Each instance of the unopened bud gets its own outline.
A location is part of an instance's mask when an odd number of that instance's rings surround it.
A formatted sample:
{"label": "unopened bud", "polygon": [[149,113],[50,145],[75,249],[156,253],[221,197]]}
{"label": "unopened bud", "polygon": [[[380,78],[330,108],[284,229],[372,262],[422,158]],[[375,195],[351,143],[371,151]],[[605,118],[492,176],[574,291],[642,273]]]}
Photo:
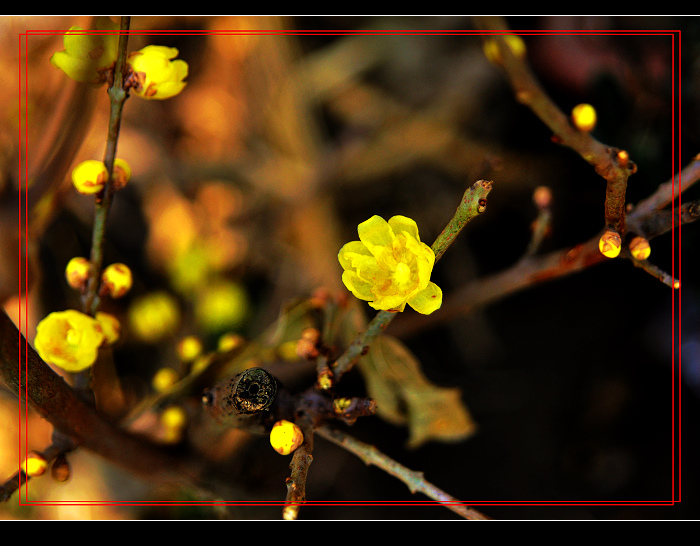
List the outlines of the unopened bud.
{"label": "unopened bud", "polygon": [[607,229],[601,237],[599,241],[599,251],[605,256],[609,258],[614,258],[619,255],[621,248],[621,238],[618,232],[613,229]]}
{"label": "unopened bud", "polygon": [[42,475],[47,471],[48,463],[44,457],[39,453],[35,451],[31,451],[22,465],[22,469],[27,476],[33,477]]}
{"label": "unopened bud", "polygon": [[59,482],[65,482],[70,478],[71,474],[71,468],[69,464],[65,455],[61,453],[54,461],[52,465],[51,471],[51,475],[53,479]]}
{"label": "unopened bud", "polygon": [[123,297],[131,289],[133,282],[132,273],[128,266],[122,263],[114,263],[105,268],[102,274],[102,291],[108,294],[115,299]]}
{"label": "unopened bud", "polygon": [[646,260],[650,255],[650,245],[648,240],[642,237],[638,237],[633,238],[630,242],[629,247],[630,252],[635,259],[640,260]]}
{"label": "unopened bud", "polygon": [[579,104],[572,109],[571,117],[575,127],[581,131],[588,132],[593,130],[597,121],[597,114],[595,108],[589,104]]}
{"label": "unopened bud", "polygon": [[291,453],[299,447],[303,443],[304,439],[303,433],[297,425],[289,421],[283,420],[275,422],[270,434],[270,443],[275,450],[282,455],[287,455]]}
{"label": "unopened bud", "polygon": [[92,267],[90,261],[83,257],[73,257],[68,263],[65,270],[65,276],[68,283],[74,289],[82,291],[86,288]]}

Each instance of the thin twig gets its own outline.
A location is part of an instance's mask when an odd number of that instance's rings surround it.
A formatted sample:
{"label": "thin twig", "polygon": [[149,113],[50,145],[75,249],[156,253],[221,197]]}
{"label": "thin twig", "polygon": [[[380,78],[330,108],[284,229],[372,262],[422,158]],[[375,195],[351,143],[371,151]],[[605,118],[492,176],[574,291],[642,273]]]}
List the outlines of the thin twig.
{"label": "thin twig", "polygon": [[366,464],[376,466],[405,483],[412,493],[420,492],[468,520],[488,520],[488,517],[471,508],[426,480],[422,472],[413,471],[384,454],[374,446],[360,441],[341,431],[330,428],[325,425],[315,430],[317,434],[356,455]]}
{"label": "thin twig", "polygon": [[555,141],[576,151],[585,161],[594,166],[596,172],[607,181],[605,204],[605,223],[622,235],[625,230],[625,194],[628,177],[636,171],[636,165],[629,158],[627,153],[606,145],[598,141],[587,132],[579,130],[570,123],[569,117],[562,112],[546,93],[532,72],[526,60],[515,55],[507,44],[503,35],[508,32],[508,27],[500,16],[474,17],[475,27],[485,30],[503,32],[490,34],[488,38],[497,42],[501,56],[501,65],[507,76],[513,89],[516,100],[530,108],[554,133]]}
{"label": "thin twig", "polygon": [[313,460],[313,428],[303,426],[304,442],[295,450],[290,464],[291,474],[286,480],[287,492],[285,504],[283,511],[283,519],[288,520],[293,520],[297,519],[300,507],[306,502],[306,493],[305,486],[309,468]]}

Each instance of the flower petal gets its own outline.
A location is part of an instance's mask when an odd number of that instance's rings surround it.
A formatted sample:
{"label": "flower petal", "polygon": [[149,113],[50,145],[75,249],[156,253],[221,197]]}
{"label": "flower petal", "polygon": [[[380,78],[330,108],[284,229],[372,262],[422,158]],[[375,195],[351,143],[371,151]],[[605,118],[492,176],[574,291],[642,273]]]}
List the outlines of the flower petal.
{"label": "flower petal", "polygon": [[395,235],[405,232],[415,239],[416,241],[420,242],[419,234],[417,224],[413,219],[400,215],[396,215],[389,219],[388,223]]}
{"label": "flower petal", "polygon": [[355,267],[353,264],[353,257],[356,255],[373,256],[367,247],[362,242],[358,241],[351,241],[342,247],[338,254],[338,259],[344,270],[351,269]]}
{"label": "flower petal", "polygon": [[374,297],[371,291],[372,286],[370,283],[363,281],[354,271],[344,271],[342,278],[344,284],[353,294],[356,298],[366,301],[371,301]]}
{"label": "flower petal", "polygon": [[418,312],[424,314],[430,314],[441,307],[442,299],[442,291],[434,282],[429,282],[426,288],[422,290],[411,299],[407,303]]}
{"label": "flower petal", "polygon": [[358,225],[358,229],[359,239],[374,255],[376,246],[382,247],[391,246],[395,236],[393,231],[387,222],[381,216],[375,215],[374,216]]}

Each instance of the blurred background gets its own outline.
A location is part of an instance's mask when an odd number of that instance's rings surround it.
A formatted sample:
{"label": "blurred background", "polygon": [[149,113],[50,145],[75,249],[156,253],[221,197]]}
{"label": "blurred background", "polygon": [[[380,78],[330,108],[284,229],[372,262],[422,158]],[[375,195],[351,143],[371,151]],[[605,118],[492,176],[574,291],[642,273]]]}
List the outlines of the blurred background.
{"label": "blurred background", "polygon": [[[225,331],[255,339],[275,321],[286,302],[324,289],[342,294],[337,250],[357,236],[356,225],[374,214],[415,218],[424,241],[431,243],[451,217],[466,187],[481,178],[495,181],[486,213],[469,224],[436,267],[432,277],[447,297],[473,281],[513,267],[526,251],[537,212],[531,193],[542,184],[553,190],[552,226],[541,253],[568,248],[592,238],[603,226],[604,182],[580,156],[551,142],[549,129],[515,100],[501,71],[485,59],[480,36],[448,33],[475,28],[469,17],[132,17],[131,30],[174,31],[160,35],[134,34],[128,43],[131,52],[151,43],[176,47],[190,68],[186,90],[168,101],[127,100],[117,154],[132,165],[133,181],[116,196],[108,221],[105,263],[126,262],[133,270],[136,284],[127,297],[104,304],[123,321],[124,333],[114,352],[115,368],[133,400],[148,393],[156,370],[176,362],[175,345],[184,335],[197,335],[210,350]],[[478,428],[469,439],[453,443],[429,442],[409,450],[407,429],[374,417],[360,420],[349,430],[459,499],[471,503],[649,502],[673,499],[672,383],[679,380],[683,422],[682,503],[676,506],[484,506],[479,509],[495,519],[697,519],[697,423],[700,388],[700,333],[697,267],[692,261],[698,226],[683,227],[682,300],[675,303],[670,289],[625,260],[615,260],[510,295],[442,322],[424,325],[410,308],[390,328],[416,356],[426,377],[439,386],[456,387]],[[109,104],[105,91],[73,84],[47,60],[63,47],[61,33],[27,37],[27,162],[30,175],[29,293],[18,301],[17,169],[18,141],[18,32],[90,27],[91,17],[1,17],[0,190],[1,201],[0,295],[11,317],[27,304],[30,342],[37,322],[49,312],[79,306],[79,295],[67,287],[62,273],[70,257],[89,254],[94,202],[71,191],[70,169],[82,160],[103,158]],[[515,17],[505,19],[512,30],[681,31],[680,69],[674,73],[671,37],[644,33],[524,36],[532,69],[563,112],[584,101],[596,106],[599,122],[592,135],[604,143],[627,150],[639,169],[629,180],[627,202],[638,203],[671,177],[672,169],[688,163],[700,150],[698,123],[700,21],[693,17]],[[17,507],[14,499],[0,507],[0,517],[10,519],[192,519],[220,517],[220,510],[210,507],[108,506],[109,502],[180,500],[193,493],[155,487],[82,450],[72,455],[73,476],[67,484],[37,478],[31,492],[38,499],[103,501],[108,505]],[[399,481],[318,437],[307,483],[307,499],[316,502],[424,501]],[[232,464],[240,501],[284,500],[289,460],[273,452],[265,437],[243,441]],[[456,519],[455,514],[440,506],[308,506],[301,510],[300,519]],[[17,400],[0,390],[0,479],[15,472],[17,461]],[[651,261],[671,273],[675,238],[669,233],[652,241]],[[231,506],[229,518],[280,518],[281,506]],[[37,417],[29,417],[30,447],[42,449],[50,440],[51,427]],[[342,30],[431,30],[446,34],[337,35]],[[342,379],[348,392],[363,395],[363,379],[356,372]],[[168,320],[148,314],[159,304],[171,310]],[[682,324],[681,342],[673,341],[673,325]],[[676,378],[673,363],[681,355],[682,374]],[[315,35],[294,34],[302,30],[329,30]],[[690,188],[686,199],[697,199],[697,188]]]}

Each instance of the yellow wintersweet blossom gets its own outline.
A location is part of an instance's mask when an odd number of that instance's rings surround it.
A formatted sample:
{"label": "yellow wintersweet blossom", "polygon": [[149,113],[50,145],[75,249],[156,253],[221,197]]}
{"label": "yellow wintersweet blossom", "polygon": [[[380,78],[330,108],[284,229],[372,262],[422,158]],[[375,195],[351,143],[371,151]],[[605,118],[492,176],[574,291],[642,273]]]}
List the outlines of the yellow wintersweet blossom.
{"label": "yellow wintersweet blossom", "polygon": [[436,259],[431,248],[420,241],[418,229],[415,221],[404,216],[394,216],[387,221],[376,215],[358,225],[359,241],[352,241],[343,246],[338,255],[339,261],[344,270],[342,280],[346,287],[359,299],[367,301],[373,309],[392,311],[403,311],[407,303],[419,313],[429,314],[440,308],[442,301],[442,290],[429,279]]}
{"label": "yellow wintersweet blossom", "polygon": [[[51,64],[55,67],[60,69],[71,78],[80,82],[98,85],[106,82],[106,72],[117,59],[119,38],[117,33],[99,33],[93,34],[74,25],[64,36],[64,50],[54,53],[50,59]],[[110,31],[119,29],[119,25],[106,17],[99,17],[96,23],[97,31]]]}
{"label": "yellow wintersweet blossom", "polygon": [[137,84],[132,88],[134,93],[138,96],[145,99],[168,99],[180,93],[187,83],[182,81],[187,77],[189,66],[184,60],[174,58],[180,53],[176,48],[154,45],[149,45],[136,52],[130,54],[127,63],[132,67]]}
{"label": "yellow wintersweet blossom", "polygon": [[97,320],[76,310],[69,310],[51,313],[40,322],[37,326],[34,346],[41,358],[46,362],[57,366],[69,372],[78,372],[88,368],[96,361],[98,349],[105,339],[101,325]]}

